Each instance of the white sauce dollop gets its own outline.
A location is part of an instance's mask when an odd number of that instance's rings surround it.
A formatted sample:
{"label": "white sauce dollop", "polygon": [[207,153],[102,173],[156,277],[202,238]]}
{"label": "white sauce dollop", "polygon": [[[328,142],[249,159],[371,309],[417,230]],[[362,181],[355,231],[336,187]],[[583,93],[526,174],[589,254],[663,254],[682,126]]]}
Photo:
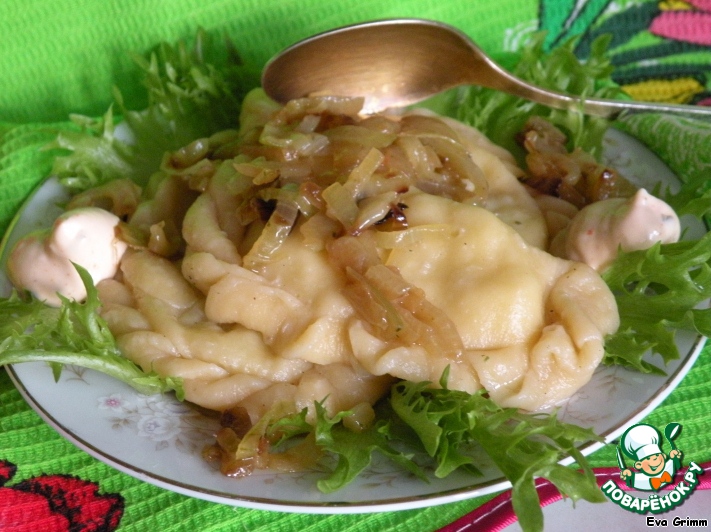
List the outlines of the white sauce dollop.
{"label": "white sauce dollop", "polygon": [[641,189],[630,199],[616,198],[596,202],[585,207],[575,216],[568,227],[557,235],[551,245],[551,253],[569,259],[585,263],[600,272],[616,258],[619,249],[627,251],[647,249],[658,242],[669,243],[678,241],[681,231],[679,218],[671,207],[663,201]]}
{"label": "white sauce dollop", "polygon": [[57,292],[72,300],[81,301],[86,298],[87,294],[80,277],[72,263],[76,263],[86,269],[91,276],[95,284],[116,274],[120,260],[127,248],[127,244],[116,237],[115,230],[120,218],[101,208],[88,207],[67,211],[56,220],[51,230],[32,234],[19,241],[14,247],[8,260],[8,272],[11,280],[16,287],[28,290],[37,298],[52,306],[61,306]]}

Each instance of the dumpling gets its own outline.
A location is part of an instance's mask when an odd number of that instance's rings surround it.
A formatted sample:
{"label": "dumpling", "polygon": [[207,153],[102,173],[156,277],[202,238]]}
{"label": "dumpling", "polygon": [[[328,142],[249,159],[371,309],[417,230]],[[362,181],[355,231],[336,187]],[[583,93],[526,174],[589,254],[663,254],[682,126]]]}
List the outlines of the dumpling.
{"label": "dumpling", "polygon": [[[447,230],[421,231],[417,238],[406,239],[407,243],[390,249],[386,264],[397,268],[405,280],[422,289],[431,303],[444,311],[455,324],[464,344],[463,358],[491,397],[501,405],[536,410],[559,402],[567,398],[588,381],[604,355],[604,338],[620,325],[614,296],[599,275],[586,265],[557,258],[529,244],[509,226],[485,209],[414,191],[403,197],[410,231],[427,226],[447,226]],[[440,375],[433,374],[429,378],[436,383]]]}

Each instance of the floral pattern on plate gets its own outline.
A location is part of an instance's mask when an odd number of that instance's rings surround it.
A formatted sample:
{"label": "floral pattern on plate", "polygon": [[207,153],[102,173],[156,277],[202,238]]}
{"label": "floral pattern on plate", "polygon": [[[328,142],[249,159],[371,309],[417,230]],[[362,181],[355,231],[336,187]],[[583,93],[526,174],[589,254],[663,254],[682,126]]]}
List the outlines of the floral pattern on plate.
{"label": "floral pattern on plate", "polygon": [[99,409],[107,411],[113,430],[131,430],[139,437],[155,442],[156,452],[172,446],[179,451],[191,454],[198,453],[211,442],[218,425],[217,420],[199,412],[187,405],[179,403],[170,397],[115,393],[110,395],[100,397],[97,401]]}

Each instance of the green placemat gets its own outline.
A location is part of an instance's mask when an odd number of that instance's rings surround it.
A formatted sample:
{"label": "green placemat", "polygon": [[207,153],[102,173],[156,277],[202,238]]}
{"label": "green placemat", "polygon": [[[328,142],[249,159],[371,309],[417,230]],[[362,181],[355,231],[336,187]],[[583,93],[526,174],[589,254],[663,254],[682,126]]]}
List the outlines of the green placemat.
{"label": "green placemat", "polygon": [[[139,109],[146,104],[144,90],[135,84],[137,69],[126,51],[143,54],[159,42],[193,38],[198,25],[217,38],[227,35],[234,41],[245,61],[259,66],[282,47],[308,35],[340,25],[374,18],[415,17],[437,19],[459,27],[474,37],[483,48],[494,55],[516,49],[529,32],[545,28],[549,47],[580,34],[577,54],[586,58],[591,40],[599,33],[612,32],[611,54],[617,69],[615,79],[635,97],[689,103],[708,103],[711,56],[709,2],[670,2],[543,0],[405,0],[383,1],[253,0],[105,0],[101,2],[68,0],[4,0],[0,13],[0,233],[4,232],[17,209],[49,171],[51,153],[38,150],[53,138],[52,128],[65,126],[69,112],[100,116],[112,101],[112,85],[120,87],[128,108]],[[74,476],[97,485],[99,496],[93,504],[98,516],[115,516],[108,530],[135,531],[152,530],[307,530],[312,531],[435,530],[483,503],[486,497],[417,510],[353,515],[304,515],[241,509],[179,495],[145,483],[106,466],[64,440],[27,406],[3,369],[0,373],[0,487],[0,505],[18,495],[15,487],[46,475]],[[711,459],[711,351],[707,348],[681,384],[645,421],[658,427],[673,420],[684,425],[685,460],[706,461]],[[648,117],[628,119],[622,126],[646,143],[680,175],[704,174],[711,163],[711,124]],[[607,447],[591,455],[592,466],[616,466],[613,447]]]}

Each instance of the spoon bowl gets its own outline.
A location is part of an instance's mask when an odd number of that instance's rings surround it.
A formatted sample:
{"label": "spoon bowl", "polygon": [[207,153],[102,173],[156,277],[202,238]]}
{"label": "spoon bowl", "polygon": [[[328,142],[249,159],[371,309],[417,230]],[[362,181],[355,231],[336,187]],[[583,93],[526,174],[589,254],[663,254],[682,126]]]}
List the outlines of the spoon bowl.
{"label": "spoon bowl", "polygon": [[364,97],[363,113],[368,114],[417,103],[445,90],[462,85],[476,85],[498,90],[554,108],[568,110],[576,109],[588,114],[614,118],[622,112],[654,111],[711,117],[711,109],[698,106],[652,103],[603,99],[588,99],[543,89],[525,82],[507,72],[490,58],[463,32],[444,23],[419,19],[387,19],[346,26],[315,35],[288,47],[269,61],[262,72],[262,87],[270,97],[281,103],[300,97],[326,95]]}

